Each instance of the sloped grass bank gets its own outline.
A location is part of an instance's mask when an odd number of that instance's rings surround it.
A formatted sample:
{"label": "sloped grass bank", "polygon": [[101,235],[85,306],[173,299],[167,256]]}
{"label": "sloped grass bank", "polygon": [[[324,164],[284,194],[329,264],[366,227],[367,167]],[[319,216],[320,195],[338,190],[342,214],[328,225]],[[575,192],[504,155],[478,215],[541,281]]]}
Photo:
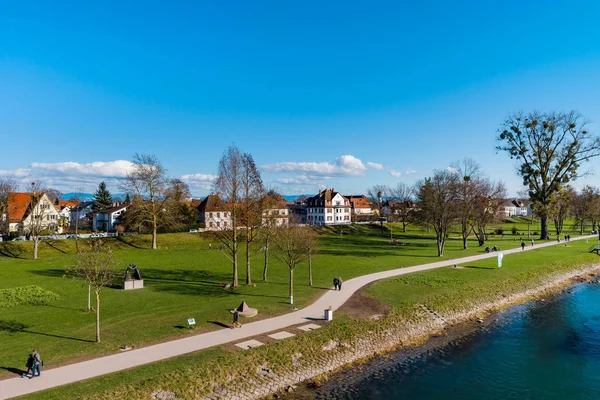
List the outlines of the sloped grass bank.
{"label": "sloped grass bank", "polygon": [[[313,377],[331,372],[348,364],[400,347],[415,346],[424,343],[431,334],[439,334],[447,326],[470,319],[482,317],[496,310],[528,299],[571,282],[576,278],[587,277],[600,271],[597,255],[586,253],[587,243],[572,242],[567,247],[559,246],[505,256],[503,268],[498,269],[494,260],[485,260],[469,265],[434,270],[389,279],[378,282],[367,289],[365,295],[392,305],[391,311],[379,320],[360,321],[338,314],[335,320],[319,330],[248,351],[230,352],[217,348],[153,364],[32,395],[28,398],[50,399],[73,398],[106,399],[122,398],[135,399],[151,399],[155,393],[169,394],[181,399],[198,398],[213,395],[223,398],[249,399],[257,398]],[[417,305],[424,305],[442,317],[437,319]]]}

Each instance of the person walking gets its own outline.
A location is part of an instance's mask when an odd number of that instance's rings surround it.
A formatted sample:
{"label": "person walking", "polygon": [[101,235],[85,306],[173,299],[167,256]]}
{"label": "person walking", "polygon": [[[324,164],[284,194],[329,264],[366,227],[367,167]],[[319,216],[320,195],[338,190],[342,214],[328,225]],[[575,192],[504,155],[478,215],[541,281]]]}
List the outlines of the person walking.
{"label": "person walking", "polygon": [[242,325],[241,324],[239,321],[239,312],[236,308],[233,313],[233,322],[232,329],[237,327],[241,328]]}
{"label": "person walking", "polygon": [[34,365],[34,359],[33,352],[29,354],[28,357],[26,364],[26,369],[27,367],[26,373],[20,376],[21,378],[28,377],[32,374],[32,370]]}
{"label": "person walking", "polygon": [[338,279],[336,276],[333,280],[334,290],[338,290]]}
{"label": "person walking", "polygon": [[38,372],[37,373],[38,378],[41,374],[40,369],[41,364],[42,366],[42,361],[40,356],[38,352],[34,349],[32,353],[33,360],[32,373],[30,379],[35,377],[36,375],[36,371]]}
{"label": "person walking", "polygon": [[531,239],[531,245],[533,248],[534,244],[534,239]]}
{"label": "person walking", "polygon": [[343,281],[342,280],[340,277],[337,277],[338,281],[338,290],[342,291],[341,290]]}
{"label": "person walking", "polygon": [[523,251],[525,247],[525,245],[524,241],[521,241],[521,246]]}

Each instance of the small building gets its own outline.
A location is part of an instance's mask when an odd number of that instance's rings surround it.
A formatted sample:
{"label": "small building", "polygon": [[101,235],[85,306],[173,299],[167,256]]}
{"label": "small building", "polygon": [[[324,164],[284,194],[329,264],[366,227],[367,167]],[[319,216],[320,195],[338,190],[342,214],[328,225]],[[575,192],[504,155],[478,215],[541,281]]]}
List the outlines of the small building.
{"label": "small building", "polygon": [[112,207],[99,211],[93,214],[92,225],[93,229],[95,230],[107,232],[116,230],[115,226],[119,224],[119,218],[127,209],[131,205],[128,203],[113,203]]}
{"label": "small building", "polygon": [[264,225],[275,226],[288,225],[290,212],[289,213],[287,202],[282,196],[278,195],[267,194],[263,197],[261,206],[262,208],[262,224]]}
{"label": "small building", "polygon": [[84,201],[70,208],[70,220],[73,221],[77,219],[82,220],[89,219],[89,215],[91,215],[93,202],[89,201]]}
{"label": "small building", "polygon": [[350,202],[352,215],[361,216],[370,216],[375,215],[375,211],[374,211],[368,198],[364,195],[349,195],[351,196],[346,196]]}
{"label": "small building", "polygon": [[517,212],[517,208],[515,204],[514,205],[513,200],[507,199],[509,200],[505,200],[501,201],[500,205],[499,205],[497,213],[498,217],[503,218],[508,218],[513,217],[518,215]]}
{"label": "small building", "polygon": [[59,224],[60,215],[46,193],[39,194],[24,192],[9,192],[7,196],[8,203],[7,214],[9,225],[9,232],[16,232],[22,235],[37,231],[37,233],[44,230],[48,230],[53,233],[62,233],[62,228]]}
{"label": "small building", "polygon": [[351,207],[349,199],[337,192],[333,188],[320,191],[317,195],[311,197],[306,200],[307,216],[307,223],[313,225],[328,225],[351,224]]}
{"label": "small building", "polygon": [[203,200],[197,208],[198,210],[198,223],[205,223],[205,230],[212,231],[230,229],[231,223],[231,217],[226,203],[220,198],[218,194],[210,194]]}

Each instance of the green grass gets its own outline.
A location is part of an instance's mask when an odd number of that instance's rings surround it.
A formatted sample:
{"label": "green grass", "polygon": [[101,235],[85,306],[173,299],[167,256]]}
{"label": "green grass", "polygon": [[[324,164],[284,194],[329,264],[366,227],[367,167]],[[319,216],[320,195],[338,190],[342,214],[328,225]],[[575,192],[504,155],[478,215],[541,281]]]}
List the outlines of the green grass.
{"label": "green grass", "polygon": [[[31,399],[94,398],[124,398],[139,399],[148,398],[153,391],[159,388],[174,391],[181,399],[208,393],[214,383],[224,383],[231,376],[243,376],[254,371],[257,365],[267,363],[272,369],[285,368],[293,354],[301,352],[307,357],[319,357],[323,352],[321,347],[331,339],[349,341],[367,334],[373,334],[417,319],[415,304],[424,304],[443,315],[467,309],[472,306],[536,287],[547,276],[567,271],[578,265],[597,262],[598,255],[587,253],[588,244],[584,241],[570,242],[567,246],[556,246],[527,252],[505,255],[502,269],[497,268],[496,259],[487,259],[453,268],[442,268],[379,281],[367,289],[366,294],[392,306],[392,310],[388,316],[378,321],[355,321],[339,314],[333,322],[314,332],[248,351],[228,352],[219,348],[209,350],[147,365],[133,369],[31,395]],[[332,236],[323,240],[334,240]]]}
{"label": "green grass", "polygon": [[[34,284],[59,296],[54,300],[40,304],[25,304],[3,309],[0,318],[0,351],[6,366],[21,365],[23,357],[33,348],[40,349],[48,365],[57,365],[117,351],[122,345],[139,346],[220,328],[220,324],[230,323],[230,310],[244,300],[252,307],[258,308],[261,318],[288,312],[288,271],[271,256],[268,282],[262,282],[263,254],[257,248],[251,253],[252,279],[256,287],[243,284],[234,292],[219,286],[230,281],[232,264],[217,250],[218,241],[208,235],[182,233],[159,235],[159,250],[149,250],[150,236],[140,236],[104,239],[113,246],[115,256],[124,272],[129,263],[137,264],[145,281],[145,289],[126,291],[110,288],[104,289],[101,296],[101,343],[95,343],[95,318],[93,312],[87,312],[87,287],[76,281],[63,278],[64,268],[75,261],[74,241],[70,240],[41,242],[39,260],[31,260],[31,243],[15,242],[0,242],[0,289],[12,289]],[[314,287],[308,286],[307,265],[300,265],[295,272],[294,298],[297,306],[304,306],[330,286],[332,278],[338,275],[346,279],[378,271],[431,262],[438,260],[435,242],[430,235],[414,228],[401,236],[399,226],[390,225],[393,236],[407,242],[407,246],[393,246],[389,244],[390,232],[387,228],[382,236],[378,227],[359,226],[339,228],[320,228],[320,254],[313,259]],[[443,259],[461,257],[482,252],[473,239],[468,250],[463,250],[459,238],[450,237]],[[496,245],[504,249],[519,246],[519,238],[507,235],[502,239],[498,236],[490,239],[489,246]],[[195,317],[197,324],[194,333],[184,327],[188,317]],[[240,283],[245,279],[244,253],[239,256]],[[13,328],[17,322],[22,329],[1,329],[5,324]],[[208,243],[214,243],[210,251]]]}

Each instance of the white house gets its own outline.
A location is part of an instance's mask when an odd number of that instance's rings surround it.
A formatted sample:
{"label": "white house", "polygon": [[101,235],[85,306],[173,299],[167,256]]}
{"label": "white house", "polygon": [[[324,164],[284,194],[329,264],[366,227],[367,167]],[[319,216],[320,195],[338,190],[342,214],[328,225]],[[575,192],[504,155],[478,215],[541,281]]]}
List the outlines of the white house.
{"label": "white house", "polygon": [[220,199],[219,195],[209,194],[200,204],[197,208],[199,213],[198,218],[198,223],[205,223],[205,230],[213,231],[229,229],[231,225],[231,218],[230,213],[227,208],[227,204],[222,200]]}
{"label": "white house", "polygon": [[513,202],[512,200],[504,200],[499,205],[497,213],[499,217],[503,218],[507,218],[517,216],[517,207]]}
{"label": "white house", "polygon": [[306,203],[307,215],[307,223],[314,225],[326,225],[351,224],[351,208],[350,201],[332,188],[321,191],[316,195],[307,199]]}
{"label": "white house", "polygon": [[520,199],[516,199],[512,201],[515,206],[516,210],[516,215],[521,216],[530,216],[532,215],[532,211],[530,207],[530,202],[527,200]]}
{"label": "white house", "polygon": [[119,217],[126,211],[130,204],[128,203],[113,203],[112,207],[99,211],[93,214],[93,220],[92,225],[93,229],[106,232],[115,230],[115,225],[119,224]]}
{"label": "white house", "polygon": [[263,197],[262,202],[263,214],[262,221],[263,225],[275,226],[288,225],[290,213],[288,208],[287,203],[283,197],[279,196],[276,197],[270,194],[268,194]]}
{"label": "white house", "polygon": [[21,234],[25,234],[29,233],[33,230],[39,231],[48,230],[54,233],[62,233],[62,227],[59,226],[59,220],[60,216],[54,205],[45,193],[39,194],[23,192],[10,192],[7,197],[8,201],[8,210],[9,232],[17,232]]}
{"label": "white house", "polygon": [[353,215],[374,215],[375,213],[368,198],[364,195],[349,195],[351,196],[346,196],[350,202],[351,206],[351,211]]}

